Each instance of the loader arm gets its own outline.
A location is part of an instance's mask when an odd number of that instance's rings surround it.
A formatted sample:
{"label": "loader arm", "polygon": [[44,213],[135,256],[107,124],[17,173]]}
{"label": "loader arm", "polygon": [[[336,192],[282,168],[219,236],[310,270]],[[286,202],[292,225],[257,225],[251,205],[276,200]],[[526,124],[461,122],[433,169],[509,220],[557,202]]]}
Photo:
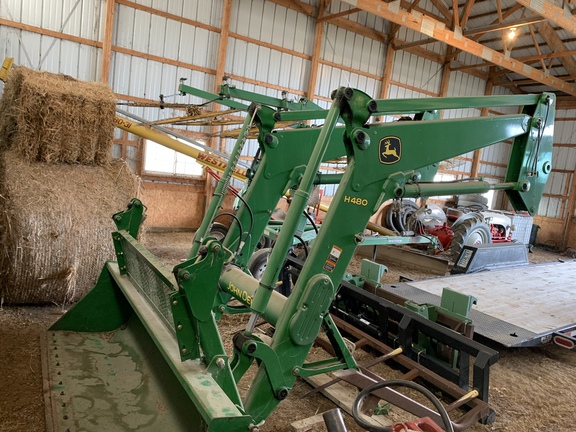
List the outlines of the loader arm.
{"label": "loader arm", "polygon": [[[223,244],[202,233],[200,245],[188,260],[174,267],[171,273],[134,239],[142,219],[142,204],[136,199],[127,211],[114,215],[118,230],[113,235],[118,263],[108,262],[96,287],[55,325],[51,330],[111,329],[127,319],[130,308],[134,310],[185,389],[201,421],[189,429],[223,430],[251,430],[269,415],[288,394],[297,378],[357,366],[328,312],[342,278],[357,246],[362,243],[368,219],[384,201],[392,198],[503,190],[512,195],[511,202],[517,209],[535,213],[551,167],[555,96],[551,94],[505,97],[454,98],[399,101],[375,101],[359,90],[340,88],[334,93],[334,102],[329,111],[281,112],[294,118],[317,116],[327,119],[322,127],[273,132],[274,123],[263,109],[255,118],[260,128],[261,160],[249,174],[250,182],[237,216],[240,225],[232,228]],[[291,295],[287,298],[273,289],[313,186],[318,180],[318,169],[323,160],[346,154],[348,163],[330,207]],[[444,160],[509,139],[514,140],[506,181],[499,184],[475,181],[456,183],[433,183],[421,181],[419,170]],[[292,186],[298,187],[261,281],[242,270],[254,247],[254,241],[236,242],[259,237],[276,202],[285,191]],[[370,117],[384,114],[519,104],[526,106],[522,114],[491,117],[369,124]],[[251,314],[247,329],[233,336],[234,356],[229,359],[217,327],[220,306],[231,296],[246,305]],[[322,329],[332,344],[336,357],[322,361],[305,363],[314,340]],[[245,397],[241,398],[236,384],[254,362],[259,369]],[[253,331],[257,318],[263,318],[276,328],[271,343],[267,343]],[[238,160],[234,156],[225,170],[231,175]],[[109,325],[102,326],[101,310],[108,312]],[[239,229],[253,219],[252,232]],[[342,119],[345,126],[337,126],[338,119]]]}
{"label": "loader arm", "polygon": [[[275,360],[267,365],[264,360],[246,398],[245,409],[258,421],[265,418],[281,400],[282,389],[273,386],[280,381],[288,389],[305,368],[304,362],[311,346],[322,325],[336,334],[328,314],[328,309],[357,245],[362,242],[364,229],[370,216],[387,199],[403,196],[406,188],[415,184],[416,169],[514,137],[514,148],[524,149],[523,153],[540,159],[540,167],[551,163],[553,120],[553,96],[548,95],[532,97],[533,115],[544,118],[548,112],[548,124],[540,123],[526,113],[518,115],[420,122],[416,124],[398,123],[375,127],[365,126],[369,116],[376,112],[373,101],[362,92],[353,91],[352,97],[342,97],[339,103],[335,102],[331,110],[337,110],[346,123],[342,144],[348,155],[348,166],[316,240],[291,295],[286,300],[272,293],[269,287],[277,276],[287,251],[287,237],[291,235],[290,212],[260,283],[255,283],[239,276],[234,268],[226,268],[220,286],[232,293],[242,293],[239,299],[250,298],[245,302],[258,314],[262,314],[276,326],[271,348],[275,355],[268,355]],[[546,180],[549,171],[545,169],[530,173],[520,170],[520,175],[508,178],[504,185],[473,184],[486,190],[501,188],[523,196],[519,206],[533,212],[537,207],[538,191],[530,193]],[[438,191],[458,193],[471,187],[467,183],[439,186]],[[316,148],[326,147],[331,135],[325,134],[319,136]],[[384,154],[393,145],[397,153],[388,159]],[[434,184],[430,184],[426,194],[434,195]],[[307,171],[309,175],[316,168],[311,164]],[[282,379],[270,377],[280,374]],[[270,311],[280,311],[277,316]]]}

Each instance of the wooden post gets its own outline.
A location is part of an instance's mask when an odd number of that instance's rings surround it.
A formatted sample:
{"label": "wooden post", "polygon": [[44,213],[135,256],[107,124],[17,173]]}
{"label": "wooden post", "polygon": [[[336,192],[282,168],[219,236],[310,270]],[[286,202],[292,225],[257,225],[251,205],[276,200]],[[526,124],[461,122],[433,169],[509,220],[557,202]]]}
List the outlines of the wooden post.
{"label": "wooden post", "polygon": [[306,95],[307,98],[312,101],[315,96],[316,87],[320,55],[323,37],[324,22],[319,20],[324,14],[326,7],[326,0],[321,0],[318,10],[318,14],[316,18],[314,40],[313,54],[311,59],[310,72]]}
{"label": "wooden post", "polygon": [[230,20],[232,4],[232,0],[224,0],[222,18],[220,37],[217,58],[217,63],[215,81],[216,88],[221,83],[224,73],[226,64],[227,50],[229,35]]}
{"label": "wooden post", "polygon": [[[471,177],[473,178],[478,176],[479,168],[481,157],[481,149],[479,149],[474,152],[472,165],[471,170]],[[493,87],[494,87],[492,77],[486,82],[485,93],[486,96],[492,95]],[[487,116],[490,109],[486,107],[481,109],[481,117]]]}
{"label": "wooden post", "polygon": [[564,222],[562,238],[561,249],[563,251],[565,250],[568,244],[568,239],[576,210],[576,194],[574,193],[576,186],[576,168],[572,175],[571,187],[570,189],[571,193],[568,200],[567,210],[564,218]]}
{"label": "wooden post", "polygon": [[441,81],[438,96],[441,97],[445,97],[447,94],[451,72],[450,66],[451,62],[450,58],[453,51],[454,51],[452,47],[448,46],[446,52],[446,58],[448,60],[444,63],[443,68]]}
{"label": "wooden post", "polygon": [[106,7],[104,21],[104,28],[102,52],[101,76],[100,81],[107,84],[109,81],[112,40],[114,21],[115,0],[106,0]]}
{"label": "wooden post", "polygon": [[379,99],[387,99],[388,95],[392,72],[394,58],[395,52],[393,44],[393,40],[389,40],[387,45],[385,62],[381,84]]}
{"label": "wooden post", "polygon": [[[232,0],[223,0],[222,20],[221,25],[220,38],[217,56],[217,62],[215,78],[215,92],[222,82],[225,72],[230,23],[232,4]],[[213,180],[211,176],[206,176],[204,211],[206,212],[207,208],[210,203],[210,198],[212,195],[214,190],[213,185]],[[219,148],[220,152],[225,150],[225,139],[214,136],[210,140],[209,144],[211,148]],[[217,134],[219,127],[217,126],[211,126],[210,130],[212,134]],[[220,105],[215,103],[215,110],[219,109]],[[223,130],[221,126],[219,130]]]}

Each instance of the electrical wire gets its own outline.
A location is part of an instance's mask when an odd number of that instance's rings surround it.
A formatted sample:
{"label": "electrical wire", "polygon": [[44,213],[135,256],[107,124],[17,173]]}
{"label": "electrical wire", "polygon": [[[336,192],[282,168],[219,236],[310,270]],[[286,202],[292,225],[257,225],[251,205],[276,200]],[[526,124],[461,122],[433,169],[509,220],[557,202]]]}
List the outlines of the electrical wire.
{"label": "electrical wire", "polygon": [[311,222],[313,228],[317,236],[319,234],[319,230],[315,222],[309,214],[308,212],[304,210],[303,213],[307,219]]}
{"label": "electrical wire", "polygon": [[[210,224],[211,226],[215,221],[216,219],[222,216],[229,216],[236,220],[238,224],[240,231],[240,233],[244,232],[242,226],[242,225],[238,217],[232,213],[226,212],[222,212],[224,213],[220,213],[213,218]],[[236,249],[235,254],[238,253],[240,247],[241,241],[239,241]]]}
{"label": "electrical wire", "polygon": [[229,187],[228,190],[243,203],[247,210],[248,210],[250,218],[250,224],[248,232],[247,231],[246,236],[244,239],[244,243],[248,239],[252,232],[254,223],[254,217],[253,212],[251,208],[248,204],[236,191]]}
{"label": "electrical wire", "polygon": [[446,432],[454,432],[453,426],[446,410],[442,404],[434,394],[424,387],[411,381],[399,380],[389,380],[378,382],[366,388],[357,395],[352,407],[352,415],[357,424],[361,427],[369,431],[378,432],[390,432],[392,428],[388,427],[375,426],[361,419],[359,411],[360,405],[367,396],[376,390],[383,388],[401,386],[410,388],[419,392],[429,399],[437,410],[444,424],[444,428]]}
{"label": "electrical wire", "polygon": [[306,259],[307,258],[309,253],[308,254],[308,249],[306,245],[306,243],[301,237],[296,234],[294,234],[294,237],[298,240],[299,240],[303,247],[304,249]]}

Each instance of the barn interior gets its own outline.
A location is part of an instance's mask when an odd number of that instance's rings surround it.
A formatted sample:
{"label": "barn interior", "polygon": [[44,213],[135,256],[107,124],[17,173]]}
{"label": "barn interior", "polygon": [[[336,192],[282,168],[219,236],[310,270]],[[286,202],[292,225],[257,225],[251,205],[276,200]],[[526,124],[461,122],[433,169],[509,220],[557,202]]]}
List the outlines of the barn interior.
{"label": "barn interior", "polygon": [[572,1],[478,0],[210,0],[44,0],[31,3],[0,0],[0,216],[0,429],[4,431],[198,430],[217,431],[459,431],[574,430],[576,303],[572,297],[576,272],[576,84],[576,21]]}

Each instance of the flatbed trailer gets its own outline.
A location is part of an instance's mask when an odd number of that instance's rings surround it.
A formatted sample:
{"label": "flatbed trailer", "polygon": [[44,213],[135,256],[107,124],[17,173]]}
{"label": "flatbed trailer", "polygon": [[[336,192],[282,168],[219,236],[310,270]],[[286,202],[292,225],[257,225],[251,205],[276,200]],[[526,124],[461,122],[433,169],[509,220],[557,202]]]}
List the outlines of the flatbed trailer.
{"label": "flatbed trailer", "polygon": [[576,326],[576,301],[574,295],[576,291],[576,261],[531,265],[470,274],[435,278],[425,280],[384,285],[382,289],[416,302],[439,305],[442,289],[446,287],[459,292],[476,297],[477,303],[470,312],[470,317],[474,323],[475,335],[498,343],[506,347],[528,347],[544,345],[551,342],[554,336],[562,334]]}

